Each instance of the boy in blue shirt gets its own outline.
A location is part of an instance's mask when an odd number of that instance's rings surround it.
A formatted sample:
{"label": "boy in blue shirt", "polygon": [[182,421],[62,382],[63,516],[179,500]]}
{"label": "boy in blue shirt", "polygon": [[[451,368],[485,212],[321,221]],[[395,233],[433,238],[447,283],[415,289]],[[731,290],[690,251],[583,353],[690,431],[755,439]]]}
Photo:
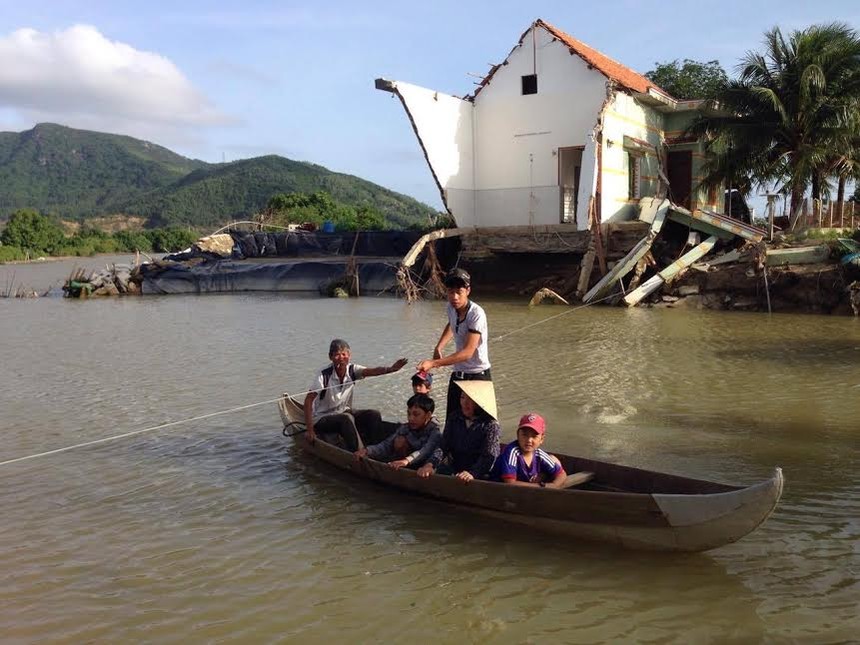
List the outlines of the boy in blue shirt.
{"label": "boy in blue shirt", "polygon": [[561,487],[566,478],[566,473],[556,458],[540,448],[544,440],[546,427],[545,420],[539,414],[528,413],[520,419],[517,432],[517,440],[507,445],[496,460],[491,479],[505,483],[523,486]]}

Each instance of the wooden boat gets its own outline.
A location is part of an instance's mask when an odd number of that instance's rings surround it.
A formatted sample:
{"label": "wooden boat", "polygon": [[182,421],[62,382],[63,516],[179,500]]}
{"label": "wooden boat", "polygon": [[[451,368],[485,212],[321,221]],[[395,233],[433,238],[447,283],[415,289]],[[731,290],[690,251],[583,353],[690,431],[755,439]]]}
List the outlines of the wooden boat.
{"label": "wooden boat", "polygon": [[305,439],[303,406],[287,394],[278,404],[285,426],[284,433],[305,451],[337,467],[357,475],[401,490],[454,504],[465,509],[549,532],[636,549],[670,551],[706,551],[737,541],[761,525],[775,509],[782,493],[784,481],[781,469],[777,467],[770,479],[745,488],[666,474],[555,453],[568,473],[593,472],[593,478],[576,488],[561,489],[512,486],[504,483],[475,480],[466,484],[450,476],[436,475],[421,479],[412,469],[391,469],[387,464],[369,459],[355,460],[351,453],[319,439],[312,444]]}

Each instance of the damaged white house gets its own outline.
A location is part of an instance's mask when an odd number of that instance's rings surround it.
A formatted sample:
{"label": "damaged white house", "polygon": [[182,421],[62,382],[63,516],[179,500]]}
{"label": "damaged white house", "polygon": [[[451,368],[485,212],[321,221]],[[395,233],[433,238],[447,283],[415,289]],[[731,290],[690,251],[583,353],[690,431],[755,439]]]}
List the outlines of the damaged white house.
{"label": "damaged white house", "polygon": [[685,131],[702,102],[677,100],[644,77],[540,19],[528,28],[502,63],[494,66],[472,94],[461,98],[395,80],[377,79],[376,87],[399,97],[409,117],[446,206],[459,227],[483,227],[567,224],[580,231],[595,223],[634,218],[641,197],[657,195],[660,173],[664,173],[671,201],[693,212],[700,208],[722,212],[721,191],[701,191],[697,187],[703,155],[701,143],[685,137]]}

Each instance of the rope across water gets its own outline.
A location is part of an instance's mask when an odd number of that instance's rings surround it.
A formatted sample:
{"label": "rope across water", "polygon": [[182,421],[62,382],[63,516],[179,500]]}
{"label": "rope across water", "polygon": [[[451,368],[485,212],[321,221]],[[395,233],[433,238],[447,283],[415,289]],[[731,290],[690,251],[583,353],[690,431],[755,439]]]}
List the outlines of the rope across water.
{"label": "rope across water", "polygon": [[[145,428],[46,451],[38,453],[0,461],[0,467],[38,458],[70,451],[77,449],[151,432],[174,426],[232,413],[264,405],[268,405],[280,401],[282,397],[276,398],[231,408],[175,421],[168,422]],[[604,298],[577,306],[563,312],[513,330],[491,339],[494,342],[500,341],[512,335],[570,314],[582,309],[614,297],[616,293]],[[319,392],[323,389],[318,389],[295,393],[294,396],[301,397],[313,392]],[[380,378],[391,374],[384,374],[376,376],[367,377],[367,379]]]}

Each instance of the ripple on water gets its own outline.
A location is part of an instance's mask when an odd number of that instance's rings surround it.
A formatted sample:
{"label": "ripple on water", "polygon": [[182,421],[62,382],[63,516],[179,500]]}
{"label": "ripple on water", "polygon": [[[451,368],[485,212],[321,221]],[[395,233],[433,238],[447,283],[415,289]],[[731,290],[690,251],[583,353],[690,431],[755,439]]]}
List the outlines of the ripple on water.
{"label": "ripple on water", "polygon": [[[275,408],[263,406],[2,469],[0,627],[6,641],[242,641],[349,638],[356,641],[403,640],[404,634],[430,634],[440,641],[646,641],[669,642],[848,641],[856,637],[860,546],[857,422],[860,417],[856,368],[860,334],[853,321],[812,317],[729,316],[703,312],[585,309],[493,344],[491,352],[505,439],[522,411],[535,408],[549,419],[548,448],[715,480],[753,484],[781,464],[788,478],[783,502],[769,521],[749,538],[701,557],[636,554],[546,537],[354,480],[283,447]],[[284,389],[300,393],[324,357],[330,337],[347,336],[360,363],[389,364],[400,354],[419,361],[437,340],[442,318],[440,305],[371,299],[348,302],[249,294],[231,297],[166,298],[80,303],[0,303],[4,369],[0,375],[0,423],[4,439],[0,460],[272,398]],[[405,375],[360,384],[359,405],[377,405],[390,416],[401,416],[408,383]],[[559,311],[487,301],[492,335],[501,335]],[[440,376],[435,394],[441,401],[447,378]]]}

